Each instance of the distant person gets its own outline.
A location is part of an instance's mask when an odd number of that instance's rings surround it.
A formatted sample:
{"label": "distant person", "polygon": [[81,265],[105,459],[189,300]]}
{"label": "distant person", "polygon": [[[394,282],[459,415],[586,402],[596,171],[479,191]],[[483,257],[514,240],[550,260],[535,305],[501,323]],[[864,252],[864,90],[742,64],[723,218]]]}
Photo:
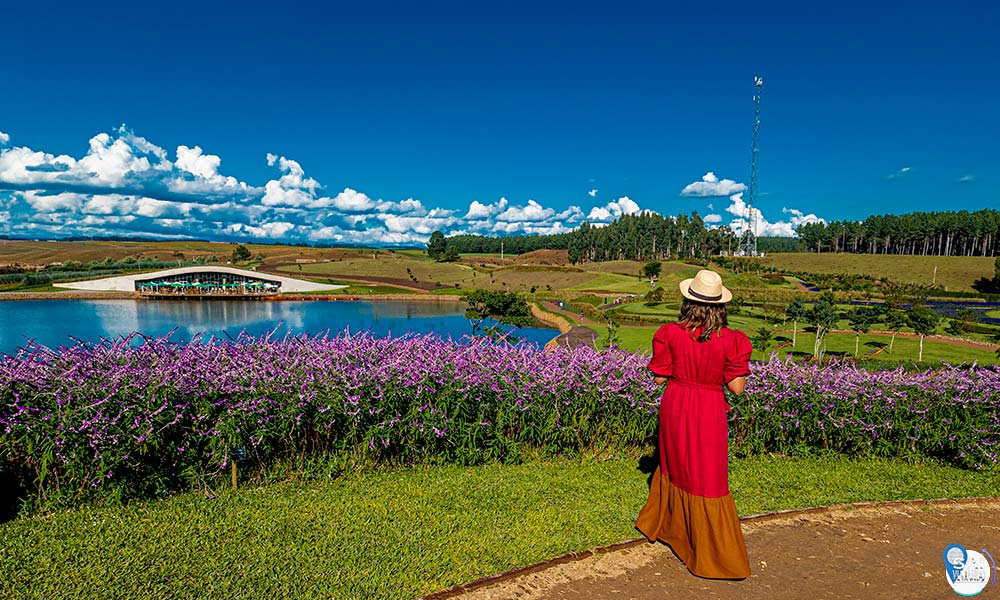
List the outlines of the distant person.
{"label": "distant person", "polygon": [[636,526],[651,542],[659,540],[668,544],[694,575],[714,579],[743,579],[750,575],[749,561],[736,508],[728,484],[728,406],[722,386],[737,394],[743,394],[752,346],[745,333],[728,328],[726,305],[733,297],[716,272],[701,269],[695,277],[679,283],[683,299],[678,321],[661,326],[652,339],[653,356],[648,365],[657,384],[666,384],[659,411],[659,464],[653,476],[647,502],[638,515]]}

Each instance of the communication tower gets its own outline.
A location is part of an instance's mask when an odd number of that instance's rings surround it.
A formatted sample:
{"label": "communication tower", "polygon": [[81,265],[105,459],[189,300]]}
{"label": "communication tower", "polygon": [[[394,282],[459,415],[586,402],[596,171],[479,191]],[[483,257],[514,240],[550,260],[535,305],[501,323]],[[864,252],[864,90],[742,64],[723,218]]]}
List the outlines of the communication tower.
{"label": "communication tower", "polygon": [[757,192],[757,171],[759,150],[758,146],[760,122],[760,110],[763,81],[762,77],[754,76],[754,122],[752,142],[752,150],[749,185],[745,199],[746,210],[745,219],[745,226],[741,235],[739,253],[744,256],[758,256],[757,241],[757,211],[754,207],[754,202]]}

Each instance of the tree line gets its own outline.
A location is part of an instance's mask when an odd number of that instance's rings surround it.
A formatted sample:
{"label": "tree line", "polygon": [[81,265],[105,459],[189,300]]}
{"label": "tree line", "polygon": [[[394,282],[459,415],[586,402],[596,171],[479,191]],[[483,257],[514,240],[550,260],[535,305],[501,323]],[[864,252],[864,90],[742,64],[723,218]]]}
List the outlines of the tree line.
{"label": "tree line", "polygon": [[[697,212],[670,217],[649,213],[625,215],[605,226],[584,222],[575,230],[564,234],[499,237],[460,235],[447,238],[447,245],[462,253],[499,253],[520,254],[541,249],[567,249],[572,262],[619,260],[652,260],[673,257],[684,259],[714,256],[724,251],[732,255],[740,243],[737,235],[727,226],[709,227]],[[760,252],[784,252],[799,251],[960,256],[995,256],[1000,254],[1000,211],[985,209],[978,211],[918,212],[901,215],[875,215],[861,221],[836,221],[828,223],[806,223],[797,228],[798,238],[757,237]]]}
{"label": "tree line", "polygon": [[671,257],[698,258],[716,255],[723,251],[734,252],[738,245],[738,239],[729,227],[707,228],[703,219],[696,211],[689,214],[680,214],[672,218],[653,213],[625,215],[604,227],[585,222],[574,231],[562,234],[501,237],[470,235],[453,236],[447,239],[448,245],[463,253],[500,253],[520,254],[542,249],[567,250],[572,263],[617,260],[631,260],[644,261]]}
{"label": "tree line", "polygon": [[985,209],[977,211],[915,212],[902,215],[872,215],[863,221],[836,221],[828,223],[810,223],[801,225],[796,229],[804,249],[817,252],[833,252],[954,256],[994,256],[1000,253],[1000,211]]}

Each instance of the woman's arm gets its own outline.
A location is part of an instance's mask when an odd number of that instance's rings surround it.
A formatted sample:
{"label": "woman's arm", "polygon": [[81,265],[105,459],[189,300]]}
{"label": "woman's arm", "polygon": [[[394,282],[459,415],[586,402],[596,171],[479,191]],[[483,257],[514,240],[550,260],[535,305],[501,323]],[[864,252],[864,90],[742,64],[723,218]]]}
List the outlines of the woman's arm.
{"label": "woman's arm", "polygon": [[669,378],[667,377],[662,376],[654,375],[654,383],[658,385],[661,385],[666,384]]}
{"label": "woman's arm", "polygon": [[727,389],[734,394],[739,395],[743,393],[745,388],[746,378],[745,376],[740,376],[733,379],[726,384]]}

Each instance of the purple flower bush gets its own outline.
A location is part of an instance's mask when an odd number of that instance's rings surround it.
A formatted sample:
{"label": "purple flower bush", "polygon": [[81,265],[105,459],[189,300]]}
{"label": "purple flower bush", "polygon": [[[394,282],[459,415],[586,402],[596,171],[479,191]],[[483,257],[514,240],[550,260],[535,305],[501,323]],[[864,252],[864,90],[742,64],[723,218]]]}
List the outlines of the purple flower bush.
{"label": "purple flower bush", "polygon": [[1000,451],[1000,366],[951,366],[914,373],[903,369],[867,371],[848,361],[823,366],[777,361],[755,364],[753,376],[748,380],[746,397],[737,401],[737,421],[731,431],[734,447],[745,453],[768,451],[795,453],[805,449],[822,449],[854,456],[930,457],[963,467],[977,469],[996,468]]}
{"label": "purple flower bush", "polygon": [[336,337],[242,338],[234,342],[211,340],[181,344],[133,336],[100,344],[59,349],[31,348],[15,357],[0,358],[0,464],[32,481],[38,506],[64,505],[95,497],[143,498],[191,487],[226,469],[231,456],[246,455],[240,469],[261,472],[277,462],[343,453],[361,454],[369,462],[395,464],[425,461],[472,464],[488,461],[517,461],[527,447],[549,453],[574,453],[586,448],[640,448],[656,429],[657,389],[644,369],[647,358],[619,351],[542,351],[533,346],[513,346],[480,340],[455,343],[432,336],[392,338],[342,334]]}
{"label": "purple flower bush", "polygon": [[[243,337],[235,341],[205,340],[182,344],[137,336],[57,350],[33,346],[13,357],[0,357],[0,471],[29,482],[33,507],[63,506],[100,498],[124,500],[155,497],[213,480],[237,456],[243,473],[262,474],[284,462],[328,456],[354,456],[369,464],[405,464],[423,461],[462,464],[520,460],[525,450],[550,454],[575,454],[587,449],[632,452],[648,450],[655,435],[659,391],[644,367],[649,357],[620,351],[550,350],[475,340],[456,343],[432,336],[387,338],[344,334],[333,337]],[[1000,446],[1000,368],[975,366],[912,373],[901,370],[869,372],[846,363],[823,367],[781,362],[757,363],[745,397],[730,399],[735,407],[730,436],[736,453],[831,451],[857,456],[926,456],[977,469],[995,467]]]}

